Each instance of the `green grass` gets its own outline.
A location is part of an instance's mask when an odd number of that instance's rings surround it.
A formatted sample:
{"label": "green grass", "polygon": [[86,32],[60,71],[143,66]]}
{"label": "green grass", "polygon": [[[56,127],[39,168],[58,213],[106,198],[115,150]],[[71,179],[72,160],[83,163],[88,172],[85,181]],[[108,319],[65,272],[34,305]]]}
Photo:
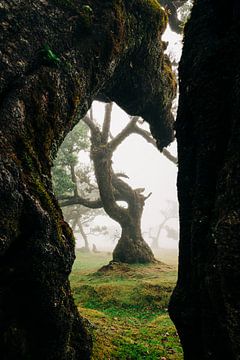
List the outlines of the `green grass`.
{"label": "green grass", "polygon": [[176,269],[161,263],[150,265],[113,265],[111,269],[107,268],[104,272],[97,270],[111,260],[111,255],[106,253],[90,254],[77,252],[77,256],[70,279],[74,298],[81,314],[91,322],[93,330],[94,346],[92,360],[139,360],[143,359],[152,360],[158,359],[177,360],[183,359],[182,351],[175,328],[167,313],[167,306],[171,292],[176,281]]}

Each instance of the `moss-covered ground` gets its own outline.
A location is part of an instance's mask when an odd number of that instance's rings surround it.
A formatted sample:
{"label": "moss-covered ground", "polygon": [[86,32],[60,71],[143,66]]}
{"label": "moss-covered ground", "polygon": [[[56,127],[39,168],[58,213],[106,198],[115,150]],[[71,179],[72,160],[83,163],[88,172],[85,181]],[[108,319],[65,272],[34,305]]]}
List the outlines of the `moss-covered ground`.
{"label": "moss-covered ground", "polygon": [[183,359],[182,351],[175,328],[168,315],[167,308],[169,297],[176,280],[176,268],[159,263],[151,265],[120,265],[116,264],[102,270],[98,271],[102,266],[107,264],[111,259],[111,255],[106,253],[89,254],[78,252],[71,276],[71,284],[75,300],[81,314],[90,321],[94,340],[94,344],[92,360],[139,360],[143,359],[152,360],[178,360]]}

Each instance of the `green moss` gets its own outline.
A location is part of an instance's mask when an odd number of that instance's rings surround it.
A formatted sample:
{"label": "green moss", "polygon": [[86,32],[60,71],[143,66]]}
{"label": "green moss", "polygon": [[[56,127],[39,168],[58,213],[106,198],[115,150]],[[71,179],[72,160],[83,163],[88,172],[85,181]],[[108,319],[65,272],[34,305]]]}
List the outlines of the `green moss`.
{"label": "green moss", "polygon": [[161,15],[161,16],[166,13],[165,12],[163,8],[161,6],[157,0],[139,0],[140,5],[143,10],[153,17],[157,15]]}
{"label": "green moss", "polygon": [[[165,105],[169,103],[169,99],[171,99],[176,96],[177,84],[176,78],[174,73],[172,70],[171,64],[168,59],[165,59],[164,65],[163,66],[163,70],[166,82],[167,83],[170,85],[168,87],[169,91],[165,92],[165,99],[163,99],[163,105]],[[174,92],[174,97],[173,95]]]}
{"label": "green moss", "polygon": [[144,21],[145,27],[146,25],[146,30],[150,28],[149,34],[151,32],[157,33],[156,32],[156,31],[162,33],[163,33],[166,28],[168,20],[167,14],[166,13],[163,7],[161,7],[161,6],[157,0],[140,0],[136,3],[137,5],[136,12],[138,13],[138,17],[139,15]]}
{"label": "green moss", "polygon": [[63,242],[63,235],[69,239],[74,239],[72,232],[68,225],[63,221],[61,213],[53,196],[50,195],[43,182],[41,176],[40,172],[41,166],[35,154],[35,152],[30,140],[24,139],[22,142],[22,147],[21,156],[22,168],[25,170],[23,175],[25,182],[27,182],[31,191],[35,198],[39,200],[43,209],[46,210],[54,221],[58,239],[61,242]]}
{"label": "green moss", "polygon": [[[68,226],[63,220],[60,213],[59,214],[59,210],[56,206],[53,201],[53,199],[49,194],[45,186],[41,180],[38,176],[32,176],[32,189],[35,194],[40,201],[43,208],[44,209],[49,213],[50,217],[54,220],[57,233],[57,237],[60,242],[63,243],[63,235],[67,236],[65,235],[70,235],[72,239],[73,236],[71,231],[70,230],[70,234],[67,234],[66,230],[66,226]],[[65,231],[63,234],[63,227]],[[70,228],[68,229],[71,230]]]}
{"label": "green moss", "polygon": [[176,281],[176,271],[172,268],[162,264],[117,266],[109,272],[101,272],[95,273],[96,267],[109,261],[109,254],[104,253],[92,254],[83,254],[78,252],[71,276],[71,284],[75,299],[81,314],[87,318],[94,325],[93,334],[94,339],[92,360],[107,359],[125,360],[129,359],[134,360],[146,359],[151,360],[156,360],[164,357],[170,360],[182,360],[182,352],[176,330],[166,311],[167,303],[172,289]]}
{"label": "green moss", "polygon": [[162,12],[162,8],[161,6],[157,0],[147,0],[147,1],[153,10],[154,9],[155,11],[159,11],[161,10]]}

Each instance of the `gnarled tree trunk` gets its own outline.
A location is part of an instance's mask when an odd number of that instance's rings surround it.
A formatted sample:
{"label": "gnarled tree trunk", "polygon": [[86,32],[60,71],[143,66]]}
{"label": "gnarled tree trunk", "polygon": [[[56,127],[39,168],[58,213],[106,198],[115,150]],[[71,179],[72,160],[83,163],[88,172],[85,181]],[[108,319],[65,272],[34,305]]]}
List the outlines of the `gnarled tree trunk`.
{"label": "gnarled tree trunk", "polygon": [[[104,130],[106,122],[104,123],[102,132],[95,124],[93,120],[85,116],[85,121],[91,129],[91,155],[94,165],[94,170],[99,190],[102,205],[107,214],[114,220],[120,224],[122,231],[121,237],[113,253],[113,260],[116,261],[131,263],[148,263],[154,261],[154,256],[150,248],[142,237],[141,230],[141,222],[142,214],[146,198],[138,190],[134,190],[117,175],[114,172],[112,168],[112,158],[114,149],[122,138],[124,132],[126,128],[116,137],[112,141],[108,142],[108,134],[105,138]],[[117,201],[123,201],[127,203],[127,208],[118,205]],[[107,118],[109,123],[111,119],[110,114]],[[109,125],[107,127],[109,132]]]}
{"label": "gnarled tree trunk", "polygon": [[240,62],[240,17],[239,2],[235,1],[227,2],[223,1],[203,0],[195,2],[191,19],[186,28],[184,47],[180,68],[180,103],[177,121],[177,132],[179,155],[178,191],[180,206],[180,242],[179,279],[170,304],[170,313],[177,327],[182,343],[186,360],[218,360],[223,359],[240,360],[240,243],[239,239],[240,227],[240,193],[239,189],[240,175]]}
{"label": "gnarled tree trunk", "polygon": [[113,185],[120,193],[127,204],[128,208],[124,210],[125,216],[120,217],[120,222],[122,230],[121,236],[113,252],[113,260],[122,262],[131,263],[149,263],[155,261],[152,251],[148,245],[144,240],[142,236],[141,227],[141,222],[143,210],[145,203],[146,198],[138,190],[134,190],[119,178],[115,177],[113,180]]}
{"label": "gnarled tree trunk", "polygon": [[[0,4],[0,148],[0,223],[1,227],[0,238],[0,351],[2,359],[81,360],[90,358],[91,342],[72,299],[68,278],[74,259],[74,248],[72,231],[64,221],[59,206],[52,193],[50,168],[52,164],[52,159],[64,137],[77,121],[76,113],[83,117],[94,98],[107,96],[116,101],[132,114],[142,115],[151,123],[153,134],[163,134],[158,146],[162,147],[172,140],[172,118],[170,110],[175,87],[169,66],[164,55],[160,36],[165,26],[166,17],[155,1],[128,1],[120,0],[104,2],[92,1],[87,8],[84,1],[40,0],[2,0]],[[131,72],[130,76],[121,76],[127,72]],[[145,61],[137,62],[142,56]]]}
{"label": "gnarled tree trunk", "polygon": [[[138,128],[136,124],[138,117],[134,117],[122,131],[109,140],[110,135],[110,131],[112,104],[106,104],[104,121],[101,130],[97,125],[92,116],[86,116],[83,120],[89,127],[91,131],[91,156],[94,166],[94,171],[96,178],[100,195],[100,200],[102,206],[108,215],[121,225],[122,233],[117,245],[113,252],[113,260],[116,261],[130,263],[147,263],[155,261],[154,256],[150,248],[143,238],[141,232],[141,220],[146,198],[142,193],[145,189],[133,189],[125,182],[120,177],[128,177],[124,174],[115,174],[112,167],[112,159],[114,150],[121,144],[126,137],[135,132]],[[127,209],[119,205],[116,201],[124,201],[127,205]],[[90,201],[88,206],[97,204],[100,201]],[[77,200],[81,201],[80,196]]]}

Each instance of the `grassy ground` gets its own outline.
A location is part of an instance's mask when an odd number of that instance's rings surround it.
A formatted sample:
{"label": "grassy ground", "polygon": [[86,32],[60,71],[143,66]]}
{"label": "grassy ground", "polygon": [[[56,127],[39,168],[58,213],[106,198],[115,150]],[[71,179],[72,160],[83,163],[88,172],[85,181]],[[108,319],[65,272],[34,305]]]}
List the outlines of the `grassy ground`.
{"label": "grassy ground", "polygon": [[176,281],[176,268],[159,263],[152,265],[114,265],[109,268],[98,271],[102,266],[107,264],[111,259],[111,255],[106,253],[88,254],[77,252],[77,256],[71,276],[71,284],[75,300],[82,315],[90,321],[94,339],[93,360],[139,360],[143,359],[150,360],[178,360],[183,359],[181,347],[174,327],[167,313],[167,304],[173,287]]}

